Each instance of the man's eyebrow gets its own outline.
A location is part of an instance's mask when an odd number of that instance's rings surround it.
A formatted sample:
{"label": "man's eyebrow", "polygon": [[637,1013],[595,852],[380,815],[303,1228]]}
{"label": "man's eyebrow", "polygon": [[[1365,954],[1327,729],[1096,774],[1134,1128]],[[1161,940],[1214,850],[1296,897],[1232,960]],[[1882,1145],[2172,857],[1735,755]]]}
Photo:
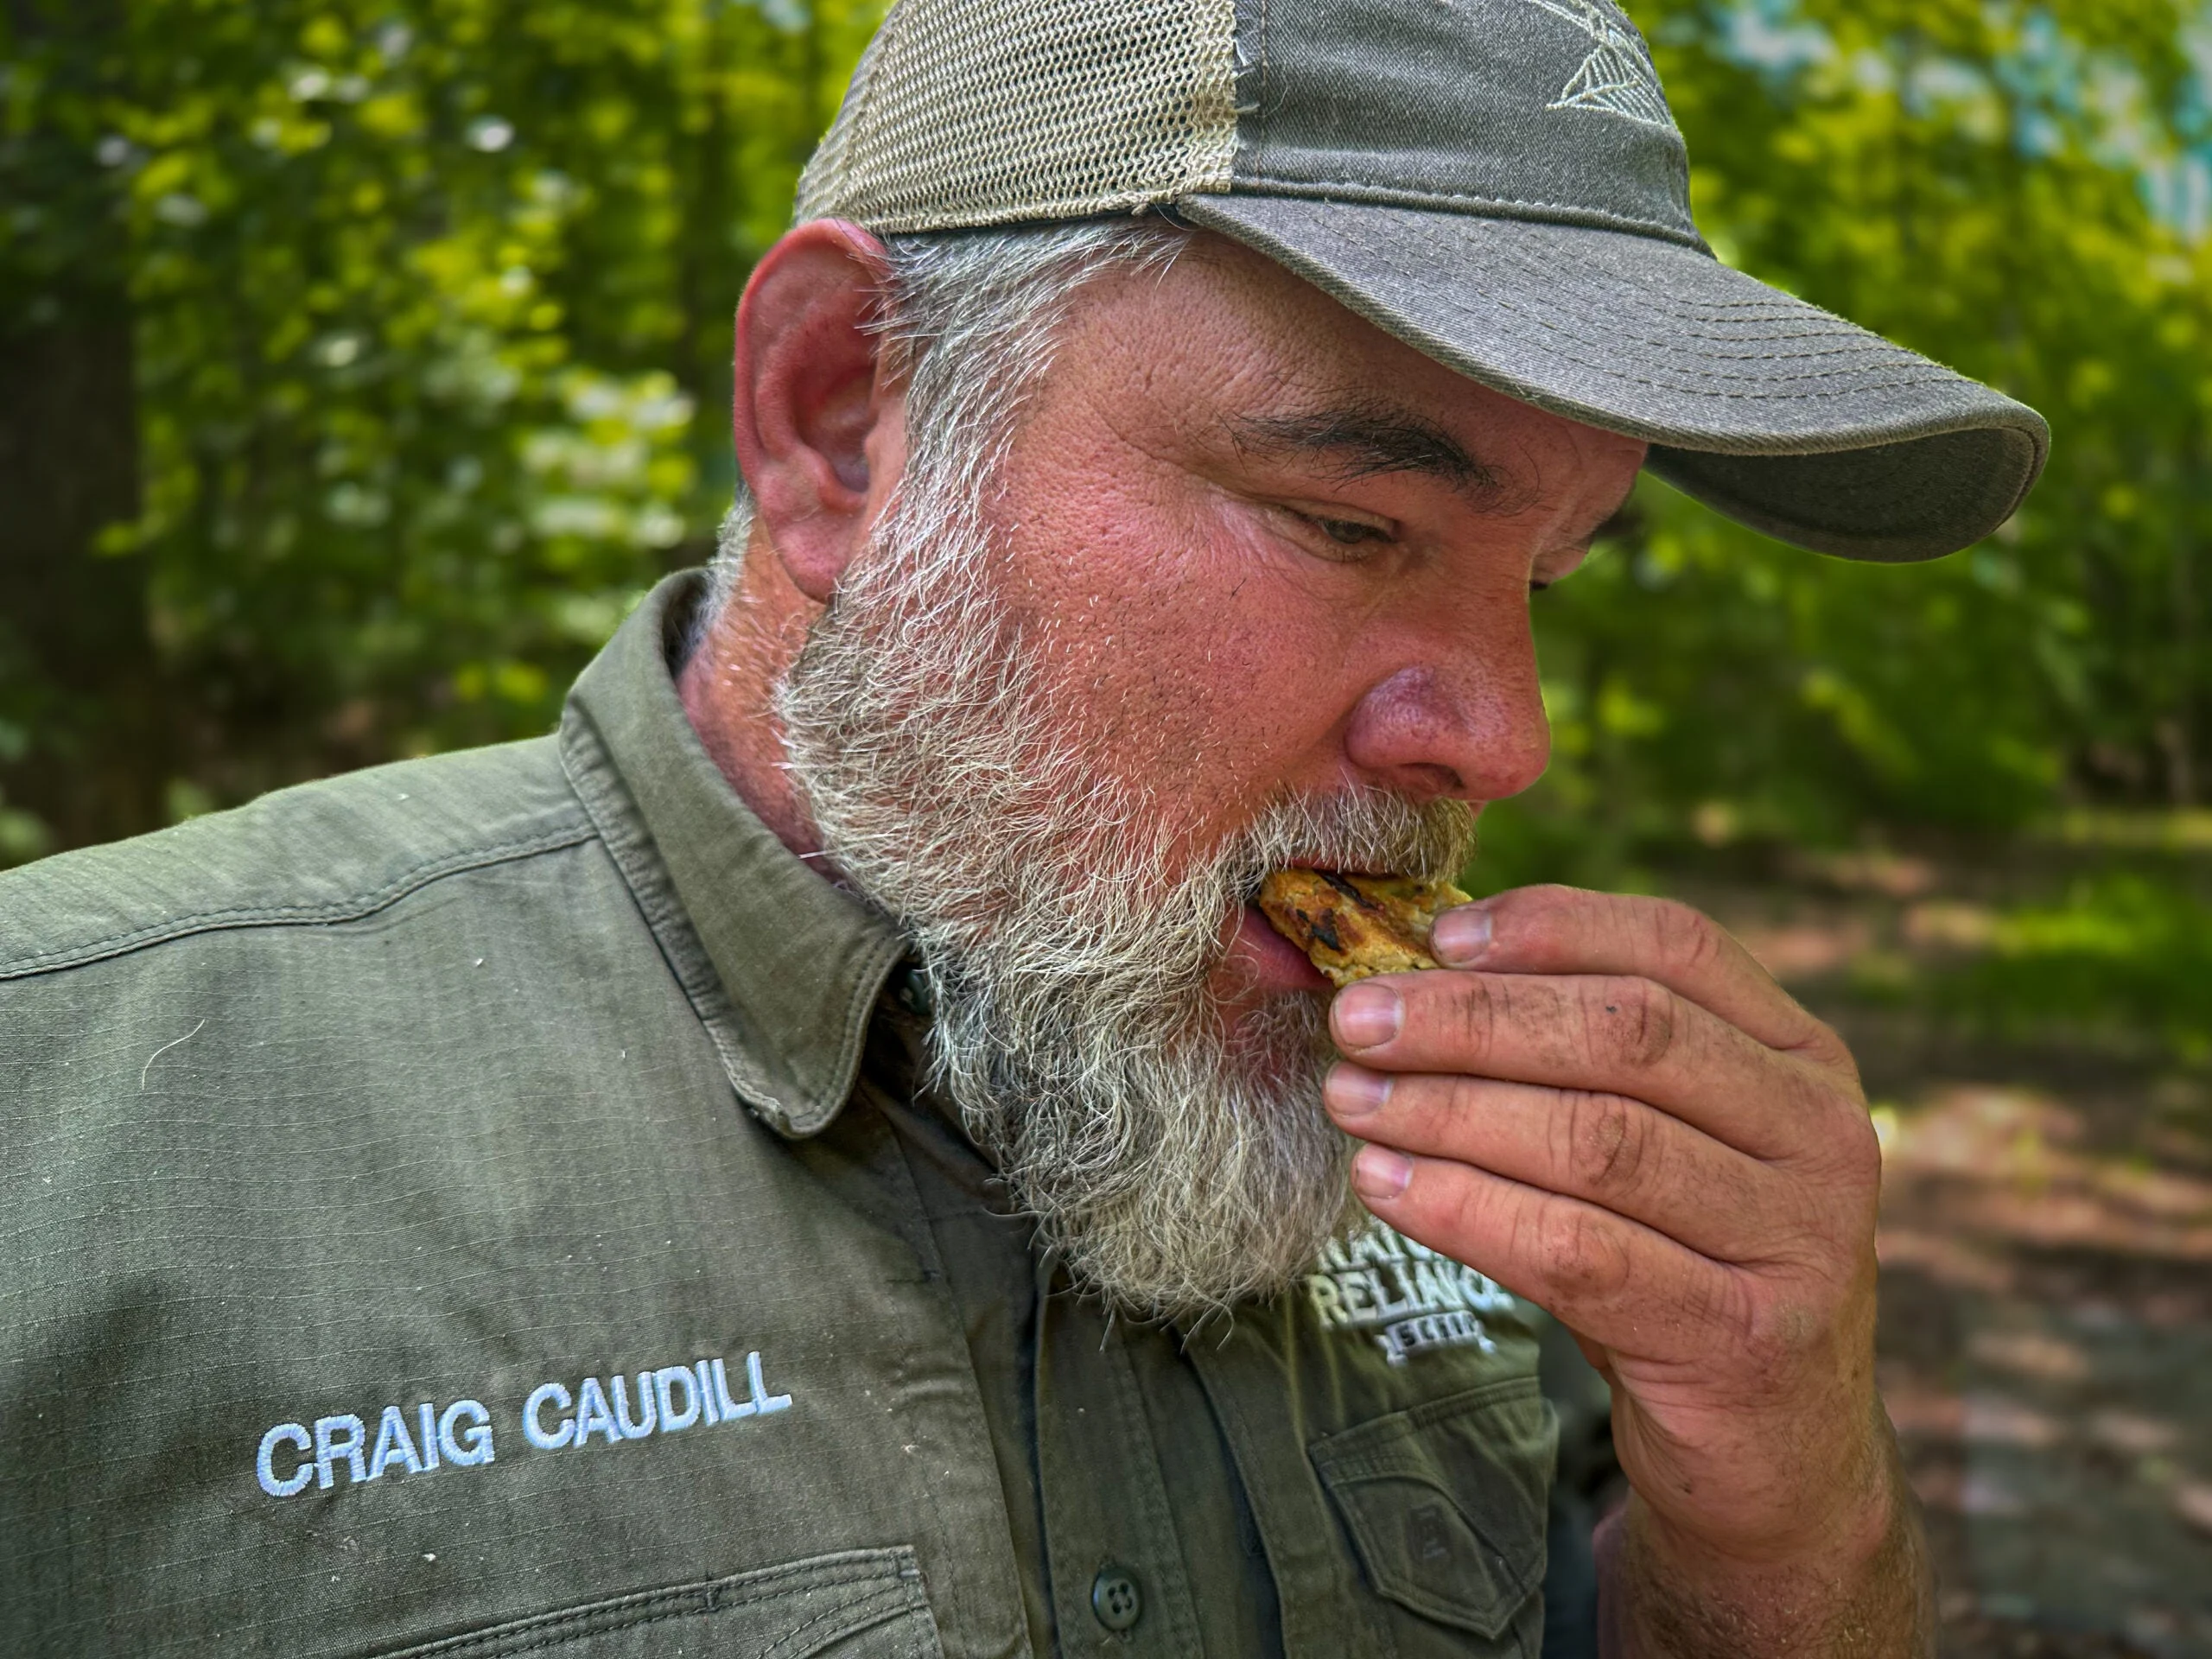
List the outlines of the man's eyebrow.
{"label": "man's eyebrow", "polygon": [[1333,461],[1336,477],[1345,481],[1396,473],[1414,473],[1434,477],[1470,495],[1489,496],[1499,492],[1502,481],[1492,469],[1474,458],[1450,435],[1418,417],[1392,410],[1347,406],[1295,415],[1239,416],[1230,421],[1231,438],[1242,453],[1265,455],[1301,455]]}

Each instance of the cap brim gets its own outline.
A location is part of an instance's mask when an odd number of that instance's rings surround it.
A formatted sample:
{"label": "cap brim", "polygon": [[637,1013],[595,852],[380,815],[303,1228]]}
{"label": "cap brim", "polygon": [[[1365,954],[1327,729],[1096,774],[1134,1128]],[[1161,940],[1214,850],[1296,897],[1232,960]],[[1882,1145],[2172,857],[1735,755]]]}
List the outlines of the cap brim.
{"label": "cap brim", "polygon": [[1187,196],[1175,205],[1180,218],[1251,245],[1417,350],[1491,388],[1565,416],[1650,442],[1649,469],[1732,518],[1796,545],[1856,559],[1904,563],[1936,557],[1969,545],[2005,522],[2037,478],[2048,451],[2048,426],[2032,409],[1678,243],[1591,226],[1283,196]]}

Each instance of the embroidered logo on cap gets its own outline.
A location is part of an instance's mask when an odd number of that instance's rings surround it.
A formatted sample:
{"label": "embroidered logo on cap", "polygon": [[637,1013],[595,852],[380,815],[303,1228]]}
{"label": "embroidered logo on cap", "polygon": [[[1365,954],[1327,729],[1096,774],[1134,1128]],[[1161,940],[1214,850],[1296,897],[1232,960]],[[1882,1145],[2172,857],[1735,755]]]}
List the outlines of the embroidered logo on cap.
{"label": "embroidered logo on cap", "polygon": [[1548,108],[1593,110],[1674,131],[1675,123],[1643,42],[1632,30],[1592,0],[1529,0],[1534,4],[1582,30],[1594,45],[1565,88]]}

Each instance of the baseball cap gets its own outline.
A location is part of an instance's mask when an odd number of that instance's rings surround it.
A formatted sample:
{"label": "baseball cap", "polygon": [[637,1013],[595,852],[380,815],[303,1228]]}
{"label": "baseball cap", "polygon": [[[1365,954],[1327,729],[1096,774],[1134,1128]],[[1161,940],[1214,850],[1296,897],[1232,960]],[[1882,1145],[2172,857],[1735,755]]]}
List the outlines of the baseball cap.
{"label": "baseball cap", "polygon": [[842,218],[881,234],[1058,221],[1151,210],[1243,242],[1446,367],[1532,405],[1649,442],[1649,469],[1731,518],[1789,543],[1849,558],[1907,563],[1950,553],[1990,533],[2016,510],[2047,456],[2048,426],[2027,406],[1719,262],[1692,221],[1687,152],[1642,35],[1608,0],[898,0],[862,57],[837,118],[801,178],[798,219]]}

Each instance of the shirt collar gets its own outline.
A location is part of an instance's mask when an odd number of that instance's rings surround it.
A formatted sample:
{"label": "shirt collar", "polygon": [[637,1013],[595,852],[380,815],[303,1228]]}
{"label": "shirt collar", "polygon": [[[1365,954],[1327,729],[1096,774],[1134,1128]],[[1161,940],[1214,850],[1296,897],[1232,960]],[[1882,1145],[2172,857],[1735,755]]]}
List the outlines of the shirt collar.
{"label": "shirt collar", "polygon": [[559,743],[565,769],[719,1052],[732,1084],[758,1116],[787,1137],[811,1136],[834,1120],[851,1093],[874,1008],[906,944],[889,919],[807,867],[746,806],[703,748],[680,704],[670,666],[705,586],[699,571],[671,576],[655,588],[575,683],[563,716]]}

